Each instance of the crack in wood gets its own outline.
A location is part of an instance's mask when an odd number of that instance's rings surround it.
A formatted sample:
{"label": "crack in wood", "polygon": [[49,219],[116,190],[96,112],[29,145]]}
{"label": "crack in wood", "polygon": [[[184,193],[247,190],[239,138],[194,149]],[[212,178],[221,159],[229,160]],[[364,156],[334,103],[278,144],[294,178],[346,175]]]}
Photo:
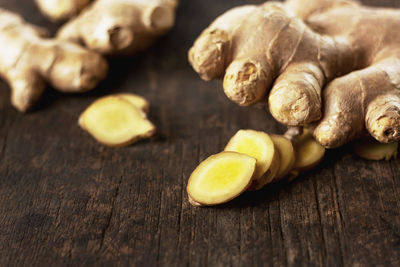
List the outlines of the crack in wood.
{"label": "crack in wood", "polygon": [[[320,224],[318,228],[321,236],[322,242],[323,252],[324,254],[322,260],[324,261],[324,258],[325,260],[327,254],[325,237],[324,235],[322,219],[320,208],[320,202],[318,198],[318,192],[317,187],[315,179],[314,181],[310,181],[313,185],[315,201],[316,203],[316,207],[319,223]],[[322,262],[323,265],[326,266],[326,262]]]}
{"label": "crack in wood", "polygon": [[105,237],[110,226],[112,217],[113,217],[115,206],[115,202],[117,197],[118,197],[120,186],[122,182],[122,176],[121,176],[117,185],[116,188],[114,195],[112,196],[111,205],[111,209],[107,218],[106,224],[102,230],[101,235],[100,246],[98,250],[100,251],[103,248]]}

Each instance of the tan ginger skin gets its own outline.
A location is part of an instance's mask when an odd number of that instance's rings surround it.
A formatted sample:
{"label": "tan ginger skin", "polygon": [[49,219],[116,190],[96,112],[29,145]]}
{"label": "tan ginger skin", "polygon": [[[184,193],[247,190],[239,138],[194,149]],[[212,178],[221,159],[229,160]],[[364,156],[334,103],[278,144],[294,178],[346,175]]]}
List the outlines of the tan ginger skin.
{"label": "tan ginger skin", "polygon": [[105,59],[95,52],[87,50],[77,45],[62,41],[45,38],[45,30],[26,23],[21,17],[4,9],[0,9],[0,42],[2,49],[0,49],[0,76],[8,82],[12,90],[11,97],[11,101],[14,107],[21,111],[26,111],[32,108],[43,92],[46,86],[46,82],[50,83],[55,89],[64,92],[84,92],[93,89],[99,82],[105,78],[108,68]]}
{"label": "tan ginger skin", "polygon": [[259,6],[249,5],[235,8],[218,17],[198,38],[189,52],[189,60],[193,67],[205,81],[224,77],[224,91],[229,98],[240,105],[247,106],[260,102],[265,104],[268,98],[270,112],[279,122],[291,126],[301,126],[315,123],[313,135],[325,147],[337,147],[357,138],[367,132],[380,142],[387,143],[400,140],[400,10],[394,9],[365,7],[351,0],[289,0],[284,3],[268,2]]}
{"label": "tan ginger skin", "polygon": [[81,44],[90,49],[106,55],[125,54],[133,54],[142,51],[148,47],[160,36],[166,33],[173,26],[175,18],[175,11],[177,4],[177,0],[96,0],[80,13],[77,17],[72,19],[63,26],[61,28],[57,34],[57,39],[67,40]]}

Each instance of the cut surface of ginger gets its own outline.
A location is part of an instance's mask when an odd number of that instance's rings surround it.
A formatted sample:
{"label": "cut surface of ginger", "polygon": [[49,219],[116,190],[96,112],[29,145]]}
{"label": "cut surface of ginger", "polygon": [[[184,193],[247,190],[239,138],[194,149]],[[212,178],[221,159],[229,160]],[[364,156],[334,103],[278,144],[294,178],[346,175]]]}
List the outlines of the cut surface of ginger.
{"label": "cut surface of ginger", "polygon": [[273,134],[275,135],[270,135],[271,138],[274,143],[277,150],[278,150],[280,157],[280,165],[279,170],[276,175],[273,181],[277,181],[286,176],[292,169],[294,165],[295,161],[295,154],[293,146],[291,141],[286,138],[282,135],[277,135]]}
{"label": "cut surface of ginger", "polygon": [[118,97],[119,97],[129,102],[141,110],[146,113],[148,113],[149,109],[150,106],[148,101],[144,98],[138,95],[130,93],[119,93],[119,94],[112,95]]}
{"label": "cut surface of ginger", "polygon": [[398,151],[398,142],[389,143],[387,144],[381,143],[372,138],[367,139],[359,141],[355,143],[353,147],[356,154],[361,157],[365,159],[372,160],[389,160],[397,157]]}
{"label": "cut surface of ginger", "polygon": [[299,171],[306,171],[311,169],[318,165],[323,158],[325,153],[325,148],[316,141],[308,130],[304,130],[302,135],[298,137],[298,139],[294,142],[295,158],[295,162],[292,170]]}
{"label": "cut surface of ginger", "polygon": [[198,167],[194,170],[189,179],[187,187],[187,192],[189,196],[190,203],[194,205],[205,205],[207,206],[221,204],[226,202],[238,196],[247,189],[251,183],[256,167],[256,159],[253,158],[247,155],[234,152],[222,152],[209,157],[198,165]]}
{"label": "cut surface of ginger", "polygon": [[253,182],[249,189],[250,190],[256,190],[260,189],[273,180],[279,169],[280,164],[279,161],[279,153],[275,147],[273,142],[269,135],[264,132],[252,130],[239,130],[229,141],[224,150],[227,151],[232,151],[245,154],[254,158],[257,160],[256,169]]}
{"label": "cut surface of ginger", "polygon": [[108,96],[100,99],[91,104],[81,115],[79,121],[80,126],[92,135],[99,142],[109,146],[123,146],[131,144],[140,139],[152,136],[155,132],[155,127],[146,117],[144,112],[123,98],[115,96]]}

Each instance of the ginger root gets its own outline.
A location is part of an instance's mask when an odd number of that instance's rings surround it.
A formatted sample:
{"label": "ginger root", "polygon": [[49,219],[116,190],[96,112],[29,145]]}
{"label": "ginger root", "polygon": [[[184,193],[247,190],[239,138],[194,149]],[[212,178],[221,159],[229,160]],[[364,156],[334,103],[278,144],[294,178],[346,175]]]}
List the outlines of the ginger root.
{"label": "ginger root", "polygon": [[302,126],[316,123],[313,135],[319,143],[326,147],[339,147],[357,138],[367,132],[381,143],[400,141],[400,68],[400,10],[365,7],[352,0],[314,0],[305,2],[304,0],[289,0],[284,3],[268,2],[261,5],[248,5],[234,8],[219,17],[206,29],[200,35],[189,52],[189,60],[195,71],[205,80],[223,78],[224,93],[232,100],[242,106],[268,102],[269,110],[276,120],[288,126]]}
{"label": "ginger root", "polygon": [[6,80],[12,89],[11,100],[14,107],[21,111],[26,111],[32,108],[43,92],[45,88],[45,80],[49,83],[56,89],[62,92],[84,92],[93,89],[99,82],[105,78],[108,69],[107,64],[104,58],[95,52],[87,50],[77,45],[62,41],[45,38],[46,34],[44,30],[35,26],[27,24],[20,16],[0,8],[0,42],[2,49],[0,49],[0,76]]}
{"label": "ginger root", "polygon": [[156,129],[154,125],[147,119],[143,107],[137,106],[130,100],[134,99],[138,99],[141,97],[125,94],[119,95],[112,95],[101,98],[92,103],[81,115],[79,119],[79,126],[88,132],[99,142],[105,145],[115,147],[127,146],[141,139],[150,137],[155,134]]}
{"label": "ginger root", "polygon": [[280,160],[279,153],[269,135],[263,132],[251,130],[239,130],[230,140],[223,151],[231,151],[245,154],[254,158],[257,160],[256,169],[252,185],[247,189],[252,190],[259,190],[272,181],[279,170],[280,164]]}
{"label": "ginger root", "polygon": [[57,38],[70,41],[81,44],[92,50],[108,55],[123,54],[132,54],[143,50],[149,46],[160,36],[166,33],[174,24],[177,0],[96,0],[76,17],[72,19],[63,26],[57,34]]}
{"label": "ginger root", "polygon": [[244,154],[224,151],[218,154],[210,156],[205,160],[194,170],[189,179],[187,187],[187,191],[190,203],[196,206],[210,206],[224,203],[238,196],[248,188],[252,182],[254,174],[256,170],[256,159]]}
{"label": "ginger root", "polygon": [[372,160],[385,160],[396,159],[398,152],[398,142],[388,143],[390,144],[384,144],[380,143],[373,139],[364,139],[357,141],[353,144],[354,152],[359,156],[365,159]]}
{"label": "ginger root", "polygon": [[79,14],[80,11],[89,4],[91,0],[35,0],[35,1],[39,8],[41,12],[53,21],[57,21],[69,19]]}

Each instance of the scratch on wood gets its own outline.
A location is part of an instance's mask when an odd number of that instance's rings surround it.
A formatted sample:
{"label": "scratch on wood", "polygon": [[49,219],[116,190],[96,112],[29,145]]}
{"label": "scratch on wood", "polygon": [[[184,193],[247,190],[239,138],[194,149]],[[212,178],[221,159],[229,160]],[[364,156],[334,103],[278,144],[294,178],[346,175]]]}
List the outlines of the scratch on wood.
{"label": "scratch on wood", "polygon": [[15,119],[13,119],[6,128],[3,141],[2,147],[0,155],[0,161],[2,161],[5,155],[6,148],[8,139],[9,133],[10,132],[15,121]]}
{"label": "scratch on wood", "polygon": [[[334,180],[333,182],[335,189],[335,195],[333,199],[337,200],[336,201],[338,214],[340,216],[336,216],[336,219],[340,221],[338,222],[341,227],[341,230],[338,231],[341,232],[344,234],[345,229],[344,227],[343,216],[341,210],[341,205],[339,199],[339,191],[337,181],[337,175],[336,177],[334,166],[332,169],[333,179]],[[340,259],[343,264],[344,260],[344,252],[342,244],[342,239],[340,236],[340,234],[338,234],[339,242],[338,244],[340,249],[341,253],[340,252],[341,257]]]}
{"label": "scratch on wood", "polygon": [[118,197],[120,186],[122,182],[122,176],[121,176],[117,185],[116,188],[115,192],[112,198],[111,205],[111,209],[108,217],[106,223],[105,227],[102,230],[101,235],[101,239],[100,244],[99,251],[103,248],[105,236],[110,226],[111,220],[113,216],[114,212],[116,198]]}
{"label": "scratch on wood", "polygon": [[62,204],[64,197],[64,192],[61,190],[60,190],[58,195],[59,197],[59,204],[56,212],[55,223],[55,228],[57,229],[59,227],[60,223],[60,212],[62,205]]}
{"label": "scratch on wood", "polygon": [[160,256],[161,238],[161,219],[160,221],[162,207],[163,203],[162,201],[163,197],[163,188],[162,184],[164,179],[164,171],[162,171],[162,173],[159,186],[157,187],[160,189],[159,198],[159,205],[157,219],[157,235],[158,239],[157,256],[157,264],[159,264],[160,260]]}
{"label": "scratch on wood", "polygon": [[287,257],[285,258],[286,262],[286,264],[292,264],[293,262],[292,255],[292,251],[286,247],[285,240],[283,232],[282,216],[281,212],[281,208],[279,196],[280,194],[278,196],[277,203],[278,201],[278,206],[279,224],[279,228],[280,234],[282,241],[282,242],[284,249],[287,253]]}
{"label": "scratch on wood", "polygon": [[[313,185],[315,200],[316,204],[316,208],[319,222],[319,229],[322,241],[322,244],[324,256],[322,259],[323,262],[326,257],[327,253],[325,237],[323,229],[323,225],[322,220],[320,208],[320,202],[318,196],[318,192],[317,187],[315,179],[314,181],[311,181]],[[323,264],[324,265],[325,265],[324,261]]]}

